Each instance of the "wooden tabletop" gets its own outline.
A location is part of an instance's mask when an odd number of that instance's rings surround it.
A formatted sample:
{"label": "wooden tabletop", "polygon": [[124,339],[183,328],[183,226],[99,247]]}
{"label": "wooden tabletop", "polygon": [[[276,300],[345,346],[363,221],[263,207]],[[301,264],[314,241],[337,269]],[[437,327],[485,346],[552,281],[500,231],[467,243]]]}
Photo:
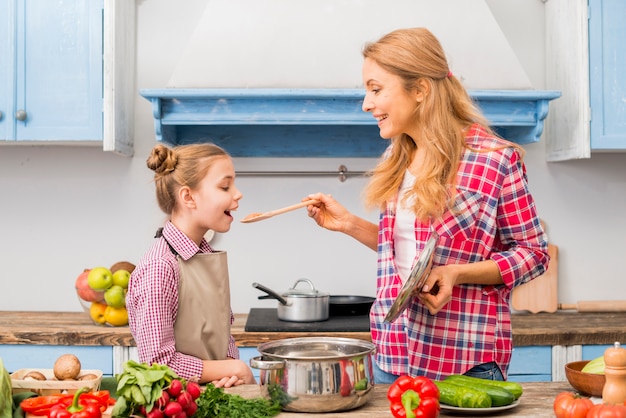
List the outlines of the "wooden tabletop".
{"label": "wooden tabletop", "polygon": [[[69,345],[89,345],[134,346],[135,343],[128,327],[118,327],[95,325],[85,312],[46,312],[0,311],[0,344]],[[533,314],[517,313],[512,315],[513,341],[515,346],[590,345],[612,344],[616,341],[626,342],[626,312],[586,313],[560,311],[555,313],[543,313]],[[246,314],[235,314],[235,322],[231,331],[240,347],[255,347],[264,342],[288,338],[311,336],[328,336],[328,333],[310,332],[245,332]],[[334,332],[331,336],[370,340],[370,332]]]}
{"label": "wooden tabletop", "polygon": [[[531,383],[522,383],[524,392],[520,399],[519,405],[511,409],[498,412],[488,416],[528,418],[554,417],[553,404],[555,397],[563,391],[573,391],[572,387],[566,382],[536,382]],[[389,403],[385,396],[389,385],[375,385],[373,397],[362,407],[349,411],[332,413],[314,414],[283,412],[278,416],[279,418],[298,417],[317,415],[325,418],[330,417],[369,418],[373,416],[392,416],[389,410]],[[227,389],[227,393],[235,393],[245,397],[255,397],[260,396],[260,390],[258,385],[245,385]],[[441,416],[453,415],[442,409]],[[468,415],[477,416],[482,414]]]}

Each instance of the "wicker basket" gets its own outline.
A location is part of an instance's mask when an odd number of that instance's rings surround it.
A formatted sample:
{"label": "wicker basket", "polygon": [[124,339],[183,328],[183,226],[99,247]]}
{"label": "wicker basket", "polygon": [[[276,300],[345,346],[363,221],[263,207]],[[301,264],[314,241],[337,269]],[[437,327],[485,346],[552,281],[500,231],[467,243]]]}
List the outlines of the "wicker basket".
{"label": "wicker basket", "polygon": [[[13,393],[28,392],[33,392],[39,395],[48,395],[62,393],[74,393],[79,389],[83,387],[88,387],[94,391],[98,391],[102,380],[103,371],[98,370],[91,370],[85,369],[81,370],[79,377],[90,373],[98,377],[94,379],[78,380],[66,380],[60,381],[54,376],[53,369],[34,369],[19,369],[10,375],[12,382]],[[32,371],[39,371],[48,379],[44,381],[32,380],[24,380],[23,377]]]}

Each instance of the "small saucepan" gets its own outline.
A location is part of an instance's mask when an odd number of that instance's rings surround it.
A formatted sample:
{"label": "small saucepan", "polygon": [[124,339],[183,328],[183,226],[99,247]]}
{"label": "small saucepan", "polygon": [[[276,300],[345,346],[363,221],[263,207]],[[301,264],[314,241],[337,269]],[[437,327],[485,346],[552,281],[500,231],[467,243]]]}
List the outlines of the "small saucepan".
{"label": "small saucepan", "polygon": [[[279,320],[294,322],[315,322],[328,320],[329,316],[329,293],[320,292],[316,289],[311,281],[307,279],[298,279],[293,286],[287,292],[280,294],[256,282],[252,284],[252,286],[268,294],[257,298],[260,299],[276,299],[279,301],[277,312]],[[308,284],[309,288],[296,288],[300,283],[304,283]]]}

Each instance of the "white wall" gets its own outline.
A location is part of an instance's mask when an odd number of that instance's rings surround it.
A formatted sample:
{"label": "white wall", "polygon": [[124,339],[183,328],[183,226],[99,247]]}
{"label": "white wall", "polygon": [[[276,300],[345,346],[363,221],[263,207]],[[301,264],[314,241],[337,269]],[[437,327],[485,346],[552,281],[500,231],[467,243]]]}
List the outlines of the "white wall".
{"label": "white wall", "polygon": [[[74,280],[83,268],[111,264],[120,260],[137,261],[151,243],[153,234],[164,218],[157,207],[150,173],[144,162],[155,141],[149,102],[138,96],[135,115],[135,157],[127,158],[105,153],[96,148],[66,147],[29,147],[7,146],[0,148],[0,310],[35,310],[66,311],[81,310],[73,289]],[[594,154],[591,159],[561,163],[545,163],[544,141],[526,147],[530,185],[541,215],[547,222],[551,241],[560,247],[559,299],[563,302],[594,299],[626,299],[620,267],[626,253],[622,240],[626,232],[624,213],[626,190],[626,156],[622,154]],[[254,280],[281,291],[290,287],[297,278],[308,277],[322,290],[337,294],[374,295],[376,255],[345,236],[318,229],[302,210],[259,223],[245,225],[235,221],[229,233],[216,237],[212,244],[229,252],[233,310],[246,313],[250,307],[274,307],[274,302],[256,300],[261,293],[250,286]],[[187,0],[183,4],[166,0],[137,0],[137,88],[159,88],[167,86],[207,6],[216,7],[217,1]],[[353,177],[343,183],[334,178],[262,178],[240,177],[237,182],[244,195],[236,220],[251,212],[267,210],[294,203],[310,192],[321,191],[332,193],[351,209],[375,221],[377,214],[363,211],[359,196],[365,180]],[[533,88],[545,89],[544,26],[542,0],[488,0],[487,4],[519,61]],[[470,20],[455,28],[454,36],[461,39],[481,24]],[[335,169],[338,161],[317,160],[304,162],[312,169]],[[238,159],[235,166],[240,169],[275,162]],[[343,160],[350,169],[360,169],[370,164],[368,160]],[[378,3],[368,11],[379,17],[389,15]],[[490,76],[493,67],[482,61],[477,64]],[[303,79],[310,80],[311,74],[302,73]],[[229,39],[219,39],[225,45]]]}

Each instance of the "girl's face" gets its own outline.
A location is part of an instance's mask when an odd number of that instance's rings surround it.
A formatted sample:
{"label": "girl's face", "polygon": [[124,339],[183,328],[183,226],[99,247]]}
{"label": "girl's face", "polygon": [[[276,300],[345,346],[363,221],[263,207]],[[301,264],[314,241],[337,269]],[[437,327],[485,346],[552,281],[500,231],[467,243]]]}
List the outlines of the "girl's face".
{"label": "girl's face", "polygon": [[405,90],[401,78],[385,70],[370,58],[366,58],[362,67],[363,80],[366,91],[362,107],[363,111],[370,112],[377,119],[381,137],[389,139],[405,133],[415,138],[416,127],[414,113],[423,96],[416,91],[409,93]]}
{"label": "girl's face", "polygon": [[231,211],[237,210],[242,194],[235,185],[235,170],[231,158],[227,157],[215,159],[205,177],[201,182],[197,190],[193,192],[196,205],[195,217],[197,222],[201,227],[222,233],[228,231],[233,221]]}

